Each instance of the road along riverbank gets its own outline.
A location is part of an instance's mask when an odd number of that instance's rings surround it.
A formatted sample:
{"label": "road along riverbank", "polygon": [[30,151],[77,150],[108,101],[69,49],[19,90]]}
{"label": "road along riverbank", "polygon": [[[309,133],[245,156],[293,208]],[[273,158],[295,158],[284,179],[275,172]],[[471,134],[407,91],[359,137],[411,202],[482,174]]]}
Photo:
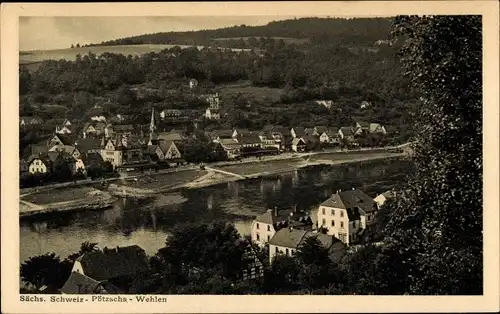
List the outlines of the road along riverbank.
{"label": "road along riverbank", "polygon": [[[395,150],[382,150],[367,152],[320,152],[315,154],[301,155],[295,155],[288,158],[278,158],[242,163],[232,163],[220,164],[215,167],[211,165],[204,170],[192,169],[164,174],[158,173],[142,176],[148,178],[141,181],[133,179],[120,179],[109,185],[106,191],[100,191],[93,194],[88,193],[79,197],[75,194],[74,198],[70,201],[63,201],[41,204],[28,201],[33,195],[20,199],[20,217],[24,217],[56,212],[107,209],[120,197],[131,197],[140,199],[153,197],[183,188],[201,188],[224,183],[265,177],[297,170],[308,166],[325,165],[339,165],[374,160],[400,158],[405,157],[405,153]],[[38,192],[42,198],[58,192],[57,189]],[[84,189],[89,187],[79,187]]]}

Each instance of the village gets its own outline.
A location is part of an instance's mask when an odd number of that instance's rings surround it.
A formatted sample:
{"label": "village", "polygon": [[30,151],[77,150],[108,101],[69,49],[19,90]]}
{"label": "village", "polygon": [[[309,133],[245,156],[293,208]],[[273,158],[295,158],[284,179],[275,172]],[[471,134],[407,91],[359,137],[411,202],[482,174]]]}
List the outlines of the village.
{"label": "village", "polygon": [[[129,173],[177,167],[194,161],[193,154],[206,155],[210,157],[205,161],[235,161],[250,157],[274,156],[286,153],[302,153],[310,151],[323,151],[327,149],[354,149],[360,146],[373,147],[374,143],[366,143],[367,136],[385,138],[389,136],[384,126],[378,123],[358,122],[352,126],[341,126],[337,127],[320,125],[308,128],[267,125],[260,131],[237,128],[207,131],[198,130],[189,132],[185,129],[171,129],[167,131],[158,131],[157,119],[163,122],[181,118],[184,113],[180,110],[167,109],[160,112],[157,118],[153,107],[149,126],[126,124],[127,117],[119,114],[113,117],[93,116],[77,131],[76,121],[65,120],[55,129],[53,135],[46,141],[29,147],[30,152],[25,159],[20,159],[20,168],[21,182],[25,182],[27,187],[50,183],[47,178],[61,182],[89,177],[94,178],[112,174],[119,176]],[[201,95],[208,105],[202,119],[213,120],[223,119],[220,114],[221,106],[219,94]],[[20,127],[26,129],[44,122],[37,118],[29,117],[20,117]],[[188,146],[194,141],[210,143],[200,151]],[[198,123],[194,120],[195,128]]]}

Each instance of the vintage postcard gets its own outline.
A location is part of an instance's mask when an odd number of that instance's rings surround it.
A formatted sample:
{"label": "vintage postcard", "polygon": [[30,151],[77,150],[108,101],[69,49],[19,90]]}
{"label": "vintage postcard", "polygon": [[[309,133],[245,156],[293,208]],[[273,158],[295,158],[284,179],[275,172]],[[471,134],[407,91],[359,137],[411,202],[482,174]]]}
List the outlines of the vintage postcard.
{"label": "vintage postcard", "polygon": [[499,311],[498,151],[499,81],[498,2],[494,1],[371,1],[315,2],[227,2],[24,4],[2,4],[2,119],[1,191],[2,195],[2,313],[17,313],[375,312]]}

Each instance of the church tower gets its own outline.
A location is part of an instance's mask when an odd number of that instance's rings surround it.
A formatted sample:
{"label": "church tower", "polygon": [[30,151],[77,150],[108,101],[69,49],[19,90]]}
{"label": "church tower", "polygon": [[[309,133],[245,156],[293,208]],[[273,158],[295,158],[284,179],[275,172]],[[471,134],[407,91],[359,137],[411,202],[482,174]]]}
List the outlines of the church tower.
{"label": "church tower", "polygon": [[149,128],[150,132],[150,141],[155,140],[156,140],[157,136],[156,132],[156,128],[154,116],[154,108],[152,108],[152,111],[150,124]]}

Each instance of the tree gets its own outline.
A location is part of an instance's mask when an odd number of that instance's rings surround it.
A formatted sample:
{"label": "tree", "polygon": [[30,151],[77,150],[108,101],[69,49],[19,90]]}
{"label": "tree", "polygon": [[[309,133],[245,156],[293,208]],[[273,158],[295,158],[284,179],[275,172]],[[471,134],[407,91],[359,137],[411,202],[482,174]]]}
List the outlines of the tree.
{"label": "tree", "polygon": [[482,294],[483,237],[482,232],[482,65],[482,25],[480,16],[405,16],[396,19],[394,36],[399,40],[404,40],[401,59],[413,86],[421,92],[421,102],[418,113],[417,136],[413,157],[417,167],[416,173],[409,181],[408,192],[399,201],[386,228],[388,262],[383,265],[400,265],[399,270],[391,274],[402,283],[400,293],[419,294]]}
{"label": "tree", "polygon": [[43,255],[32,257],[22,263],[20,269],[20,274],[22,281],[33,286],[38,290],[44,285],[53,288],[60,288],[68,278],[72,265],[71,263],[61,262],[59,257],[54,253],[48,253]]}

